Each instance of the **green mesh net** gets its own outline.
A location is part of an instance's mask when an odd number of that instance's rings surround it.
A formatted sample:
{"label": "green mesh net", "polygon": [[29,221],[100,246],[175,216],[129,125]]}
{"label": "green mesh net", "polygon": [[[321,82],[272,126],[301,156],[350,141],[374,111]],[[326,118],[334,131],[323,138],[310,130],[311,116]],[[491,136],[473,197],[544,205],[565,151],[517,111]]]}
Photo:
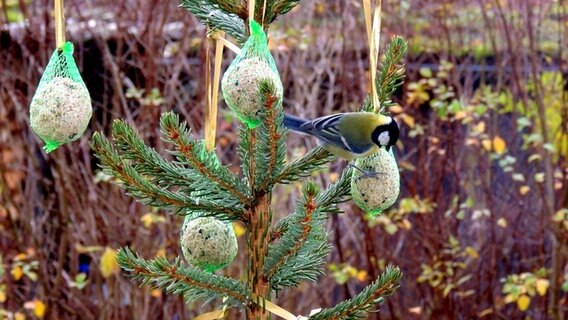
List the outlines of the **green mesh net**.
{"label": "green mesh net", "polygon": [[236,114],[239,120],[243,122],[250,128],[255,128],[261,124],[259,113],[263,107],[262,97],[259,90],[261,82],[266,81],[270,81],[274,85],[276,98],[281,101],[283,93],[283,88],[276,64],[268,48],[267,37],[262,28],[256,21],[252,20],[250,22],[251,32],[250,36],[239,53],[228,68],[223,77],[221,85],[224,99],[229,108]]}
{"label": "green mesh net", "polygon": [[30,108],[30,126],[34,131],[45,143],[44,150],[48,153],[65,143],[78,139],[86,129],[92,114],[92,109],[90,95],[82,79],[73,57],[73,46],[72,42],[66,42],[60,49],[56,49],[51,57],[32,100]]}

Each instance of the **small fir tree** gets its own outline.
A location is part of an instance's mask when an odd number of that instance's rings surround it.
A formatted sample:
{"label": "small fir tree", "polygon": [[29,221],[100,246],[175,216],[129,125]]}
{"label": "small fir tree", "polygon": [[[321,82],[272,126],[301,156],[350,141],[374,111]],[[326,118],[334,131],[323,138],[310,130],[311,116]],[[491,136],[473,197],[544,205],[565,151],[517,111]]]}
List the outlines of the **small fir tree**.
{"label": "small fir tree", "polygon": [[[143,259],[128,248],[119,249],[117,259],[121,267],[143,283],[159,287],[169,293],[183,295],[187,301],[219,299],[221,305],[243,309],[248,319],[269,319],[270,301],[276,292],[299,285],[303,281],[316,281],[324,272],[326,258],[330,251],[325,222],[329,215],[341,213],[336,205],[350,199],[352,169],[345,170],[336,182],[323,191],[311,180],[303,181],[302,196],[296,203],[294,212],[277,222],[273,222],[273,213],[270,208],[272,191],[276,184],[287,184],[308,177],[334,159],[328,151],[319,147],[310,151],[304,156],[291,162],[285,162],[287,129],[283,128],[282,88],[279,79],[270,78],[258,80],[257,96],[253,100],[260,104],[254,126],[240,125],[238,152],[242,165],[242,174],[238,177],[222,164],[215,153],[207,150],[203,141],[194,139],[185,123],[174,113],[163,113],[160,124],[163,139],[172,146],[173,161],[168,161],[145,143],[130,125],[119,119],[113,123],[111,141],[98,132],[93,135],[92,147],[105,172],[115,177],[120,187],[144,204],[169,210],[174,214],[186,216],[181,242],[188,238],[190,245],[183,250],[187,260],[199,259],[188,265],[179,257],[172,262],[161,256],[152,260]],[[234,0],[182,0],[182,6],[190,11],[210,28],[224,31],[242,44],[248,40],[248,18],[246,1]],[[401,274],[398,268],[389,266],[379,277],[356,296],[310,316],[309,319],[352,319],[362,317],[374,306],[396,291]],[[394,37],[387,49],[376,84],[382,106],[388,107],[391,103],[389,97],[402,82],[404,71],[399,63],[406,53],[406,44],[400,37]],[[247,278],[244,282],[210,272],[227,264],[233,257],[231,237],[223,223],[240,220],[247,228]],[[293,8],[300,0],[267,0],[256,4],[255,20],[264,22],[265,26]],[[192,225],[220,226],[209,233],[205,227],[191,233]],[[362,110],[372,110],[368,98]],[[194,219],[212,219],[197,223]],[[215,250],[222,250],[222,255],[216,256]],[[214,246],[207,245],[206,241],[214,241]],[[202,261],[211,256],[211,263]]]}

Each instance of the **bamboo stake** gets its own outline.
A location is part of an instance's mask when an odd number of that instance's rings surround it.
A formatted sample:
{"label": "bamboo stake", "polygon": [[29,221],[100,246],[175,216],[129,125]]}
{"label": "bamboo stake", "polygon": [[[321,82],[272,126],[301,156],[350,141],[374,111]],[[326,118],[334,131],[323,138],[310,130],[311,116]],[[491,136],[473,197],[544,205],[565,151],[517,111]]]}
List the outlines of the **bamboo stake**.
{"label": "bamboo stake", "polygon": [[54,7],[55,26],[56,46],[57,50],[61,48],[65,42],[65,29],[64,6],[64,0],[54,0]]}
{"label": "bamboo stake", "polygon": [[262,17],[261,25],[263,25],[264,27],[265,21],[265,16],[267,4],[267,0],[264,0],[263,8]]}
{"label": "bamboo stake", "polygon": [[370,46],[371,54],[371,69],[372,95],[374,108],[374,112],[377,113],[380,111],[380,102],[378,98],[378,95],[376,83],[376,77],[378,64],[379,54],[380,41],[381,19],[381,0],[378,0],[377,6],[375,9],[373,20],[372,37],[372,41]]}
{"label": "bamboo stake", "polygon": [[371,0],[363,0],[364,15],[368,40],[369,44],[371,40],[372,24],[371,5]]}
{"label": "bamboo stake", "polygon": [[[215,40],[215,54],[214,63],[213,80],[210,104],[209,108],[209,118],[207,122],[206,133],[205,132],[206,142],[206,146],[207,150],[211,151],[215,149],[215,145],[217,124],[218,104],[219,88],[224,45],[222,41]],[[224,39],[224,32],[218,30],[217,35],[217,39]]]}
{"label": "bamboo stake", "polygon": [[211,66],[210,51],[210,42],[209,38],[206,42],[205,75],[206,99],[205,118],[204,131],[206,150],[209,151],[213,151],[215,148],[215,140],[216,120],[216,116],[214,119],[212,112],[213,107],[212,102]]}
{"label": "bamboo stake", "polygon": [[381,19],[382,1],[378,0],[374,10],[373,16],[371,16],[371,0],[363,0],[364,13],[369,46],[370,71],[369,69],[370,77],[371,98],[373,103],[374,111],[376,113],[380,112],[380,104],[376,87],[376,77],[378,62],[380,41]]}
{"label": "bamboo stake", "polygon": [[[255,19],[255,0],[248,0],[248,16],[249,22]],[[252,33],[252,30],[249,31]]]}
{"label": "bamboo stake", "polygon": [[211,35],[211,39],[216,40],[220,42],[226,47],[233,52],[237,54],[239,54],[241,50],[239,47],[225,38],[219,36],[219,33],[215,33]]}

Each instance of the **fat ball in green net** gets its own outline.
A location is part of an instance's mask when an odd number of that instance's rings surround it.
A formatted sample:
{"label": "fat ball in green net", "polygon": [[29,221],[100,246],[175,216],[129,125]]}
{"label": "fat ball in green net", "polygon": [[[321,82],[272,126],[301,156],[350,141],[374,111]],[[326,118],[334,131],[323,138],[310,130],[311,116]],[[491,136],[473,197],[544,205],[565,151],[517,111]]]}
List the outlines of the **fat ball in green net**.
{"label": "fat ball in green net", "polygon": [[281,102],[283,94],[283,86],[274,60],[268,48],[267,38],[261,26],[253,20],[250,20],[251,34],[238,55],[233,61],[224,74],[221,85],[224,98],[229,108],[236,114],[240,121],[244,122],[249,128],[254,128],[261,124],[261,120],[258,115],[259,111],[263,108],[263,100],[259,90],[262,81],[270,81],[273,83],[277,100]]}
{"label": "fat ball in green net", "polygon": [[185,218],[180,235],[180,243],[183,255],[189,263],[202,269],[209,272],[215,271],[224,267],[234,260],[238,250],[237,239],[232,224],[212,217],[196,217],[188,214]]}
{"label": "fat ball in green net", "polygon": [[355,166],[369,173],[364,173],[358,170],[353,171],[351,183],[351,192],[352,198],[356,205],[373,217],[381,213],[388,208],[392,206],[398,197],[400,190],[400,176],[398,166],[394,157],[392,150],[388,151],[381,147],[379,151],[367,157],[356,159]]}
{"label": "fat ball in green net", "polygon": [[33,130],[45,143],[44,150],[48,153],[54,150],[61,145],[77,139],[84,133],[92,115],[92,108],[90,95],[80,75],[73,57],[73,46],[72,42],[66,42],[61,48],[54,51],[43,74],[30,106],[30,125]]}

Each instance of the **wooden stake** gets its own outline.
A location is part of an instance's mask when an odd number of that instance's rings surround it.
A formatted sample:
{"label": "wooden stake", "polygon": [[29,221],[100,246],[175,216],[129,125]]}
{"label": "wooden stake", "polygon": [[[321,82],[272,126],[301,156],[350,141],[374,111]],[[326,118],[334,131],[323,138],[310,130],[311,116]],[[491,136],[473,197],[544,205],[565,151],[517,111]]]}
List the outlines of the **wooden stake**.
{"label": "wooden stake", "polygon": [[55,27],[56,45],[57,50],[61,48],[65,42],[65,28],[64,5],[64,0],[53,0],[55,1],[54,5],[55,9],[54,15],[55,19]]}

